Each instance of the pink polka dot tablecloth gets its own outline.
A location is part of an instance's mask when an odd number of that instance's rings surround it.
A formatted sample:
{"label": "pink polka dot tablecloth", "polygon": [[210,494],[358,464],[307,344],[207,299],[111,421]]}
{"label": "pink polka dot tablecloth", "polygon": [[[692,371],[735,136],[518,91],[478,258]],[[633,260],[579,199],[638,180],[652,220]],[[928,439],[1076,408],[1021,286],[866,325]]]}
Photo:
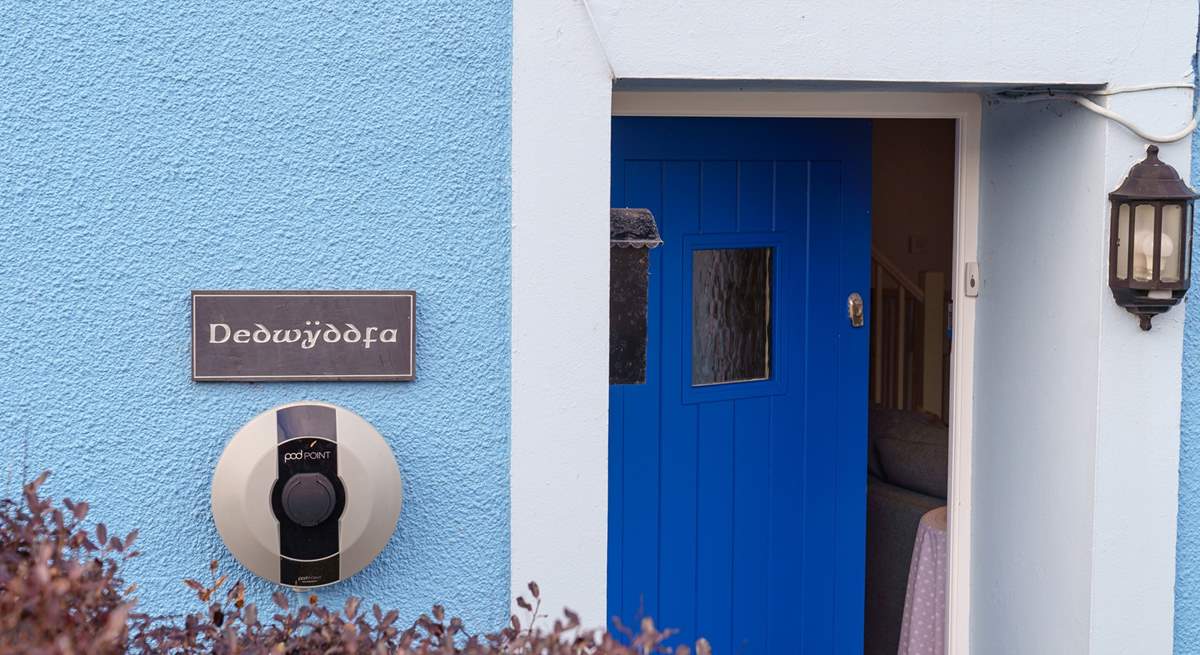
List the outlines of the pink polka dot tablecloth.
{"label": "pink polka dot tablecloth", "polygon": [[903,614],[898,655],[945,655],[947,558],[947,510],[945,506],[928,511],[920,520],[913,550],[908,580],[906,601]]}

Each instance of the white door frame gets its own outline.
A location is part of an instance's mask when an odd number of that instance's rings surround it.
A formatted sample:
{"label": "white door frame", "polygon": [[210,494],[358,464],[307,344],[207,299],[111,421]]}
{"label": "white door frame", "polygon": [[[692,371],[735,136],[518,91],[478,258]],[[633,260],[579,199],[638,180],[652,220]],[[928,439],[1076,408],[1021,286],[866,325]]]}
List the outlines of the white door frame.
{"label": "white door frame", "polygon": [[968,653],[970,616],[971,498],[975,300],[964,297],[962,263],[976,260],[979,212],[981,98],[971,93],[881,92],[613,91],[608,68],[599,52],[581,55],[574,40],[560,37],[567,28],[580,40],[591,34],[586,18],[567,2],[545,15],[520,2],[514,5],[514,66],[512,148],[512,324],[510,504],[511,591],[523,595],[527,581],[538,580],[546,599],[542,609],[553,618],[564,605],[576,610],[588,625],[603,625],[606,618],[608,339],[608,214],[612,115],[770,116],[955,119],[957,126],[955,256],[952,290],[955,303],[955,346],[951,361],[950,544],[948,647],[954,655]]}
{"label": "white door frame", "polygon": [[796,92],[614,91],[613,96],[613,116],[662,116],[918,118],[940,118],[956,120],[955,214],[952,295],[954,303],[954,346],[951,353],[950,462],[948,491],[949,525],[948,529],[947,652],[960,655],[968,653],[970,616],[972,423],[975,317],[975,299],[965,296],[965,263],[977,261],[977,237],[978,233],[981,99],[977,94],[962,93],[856,92]]}

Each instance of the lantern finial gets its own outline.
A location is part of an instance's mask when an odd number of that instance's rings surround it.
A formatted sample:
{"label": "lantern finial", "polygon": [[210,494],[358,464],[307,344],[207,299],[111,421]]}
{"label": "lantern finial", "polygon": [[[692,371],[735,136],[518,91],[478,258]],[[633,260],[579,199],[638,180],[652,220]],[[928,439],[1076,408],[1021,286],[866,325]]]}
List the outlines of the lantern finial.
{"label": "lantern finial", "polygon": [[1190,200],[1198,197],[1179,176],[1175,169],[1158,158],[1159,147],[1151,144],[1146,150],[1146,157],[1132,166],[1126,178],[1116,190],[1109,195],[1111,200]]}

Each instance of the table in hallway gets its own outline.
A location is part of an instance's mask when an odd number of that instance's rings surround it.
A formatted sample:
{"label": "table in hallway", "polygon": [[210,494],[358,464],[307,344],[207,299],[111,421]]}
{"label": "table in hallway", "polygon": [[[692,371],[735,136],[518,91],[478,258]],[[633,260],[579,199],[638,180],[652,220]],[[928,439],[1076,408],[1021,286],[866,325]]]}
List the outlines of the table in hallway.
{"label": "table in hallway", "polygon": [[947,553],[947,508],[943,506],[929,511],[921,518],[916,535],[908,580],[906,601],[903,615],[898,655],[945,655],[946,613]]}

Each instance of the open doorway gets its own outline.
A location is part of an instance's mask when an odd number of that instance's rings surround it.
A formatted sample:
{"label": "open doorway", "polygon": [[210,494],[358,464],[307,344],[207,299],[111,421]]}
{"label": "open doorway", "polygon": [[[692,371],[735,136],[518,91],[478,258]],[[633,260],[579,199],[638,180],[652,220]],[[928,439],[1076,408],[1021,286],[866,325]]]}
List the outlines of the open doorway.
{"label": "open doorway", "polygon": [[954,259],[956,125],[953,120],[876,119],[872,131],[872,223],[870,353],[867,478],[866,581],[864,624],[865,655],[895,655],[902,640],[922,653],[919,645],[946,638],[947,516],[952,323],[951,276]]}

